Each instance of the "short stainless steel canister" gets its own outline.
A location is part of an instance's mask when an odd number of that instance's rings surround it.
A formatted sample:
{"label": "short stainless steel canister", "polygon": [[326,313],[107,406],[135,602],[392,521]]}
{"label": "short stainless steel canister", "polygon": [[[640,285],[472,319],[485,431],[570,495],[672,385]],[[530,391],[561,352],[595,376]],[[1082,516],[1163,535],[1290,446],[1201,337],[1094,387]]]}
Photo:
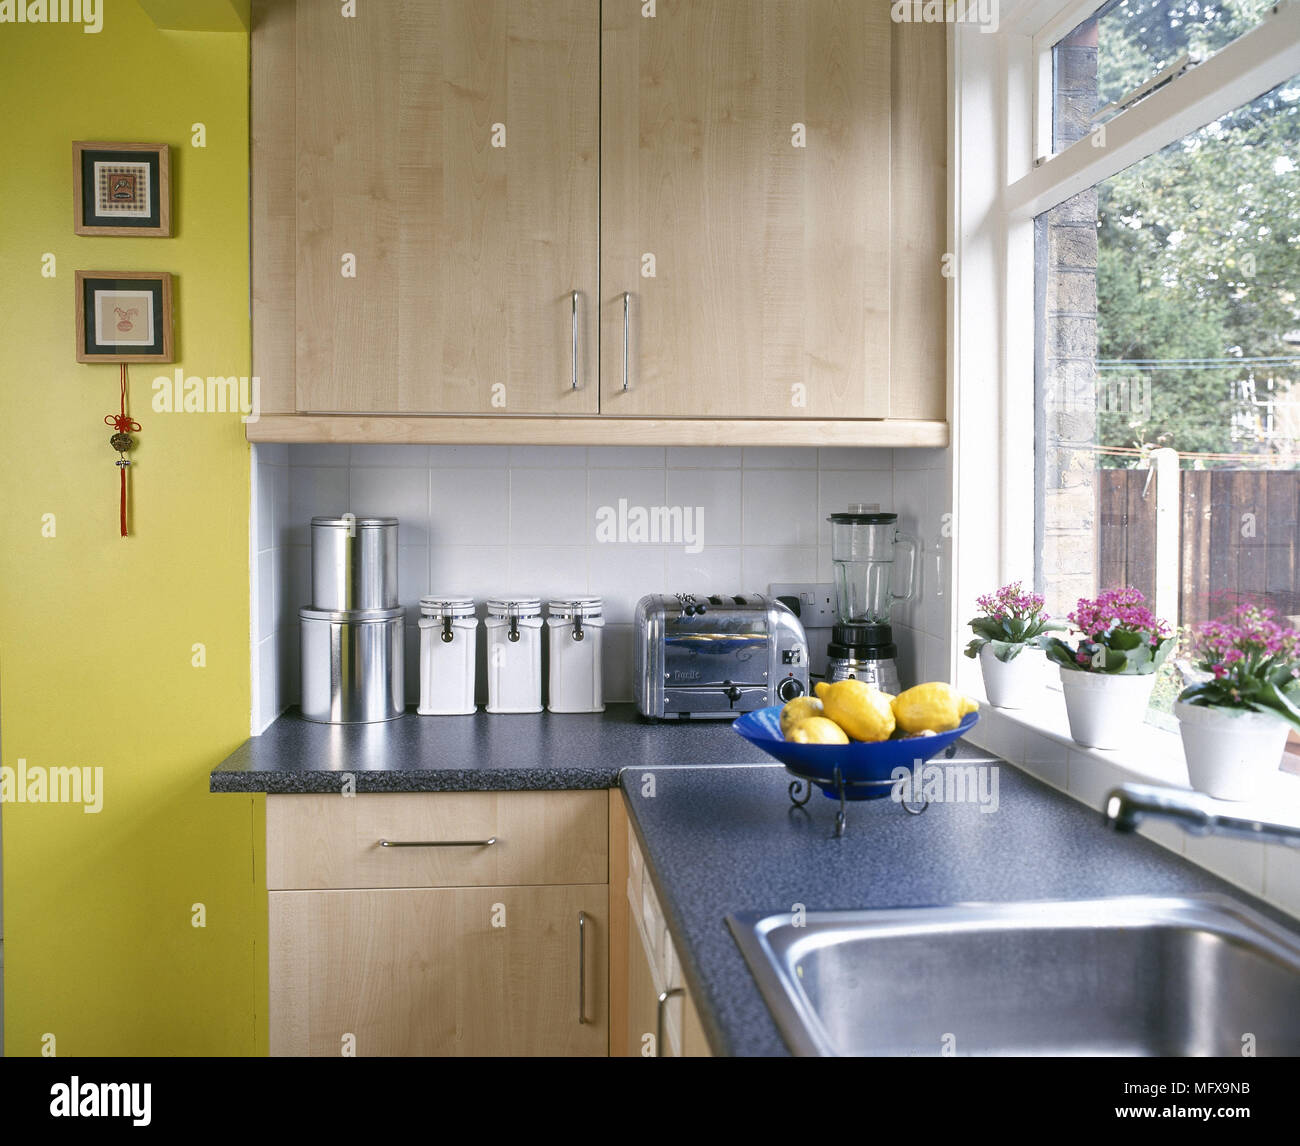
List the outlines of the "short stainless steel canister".
{"label": "short stainless steel canister", "polygon": [[299,610],[301,637],[302,690],[301,709],[305,719],[331,723],[366,723],[396,719],[404,712],[404,611],[399,607],[362,614],[305,608]]}
{"label": "short stainless steel canister", "polygon": [[361,611],[390,609],[397,606],[398,522],[396,517],[354,517],[342,515],[313,517],[311,521],[312,573],[312,608],[319,611]]}

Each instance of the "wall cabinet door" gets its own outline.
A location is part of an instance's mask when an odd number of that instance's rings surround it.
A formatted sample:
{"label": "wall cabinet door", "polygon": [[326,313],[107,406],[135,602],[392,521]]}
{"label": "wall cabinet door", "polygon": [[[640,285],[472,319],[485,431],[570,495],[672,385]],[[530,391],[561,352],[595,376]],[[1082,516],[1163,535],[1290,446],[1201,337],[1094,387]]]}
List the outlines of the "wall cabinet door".
{"label": "wall cabinet door", "polygon": [[603,10],[601,413],[618,415],[882,418],[890,415],[891,26],[888,3],[829,0],[658,0],[653,18],[634,0],[606,0]]}
{"label": "wall cabinet door", "polygon": [[270,892],[270,1054],[339,1056],[350,1046],[357,1056],[604,1056],[608,1049],[608,888],[604,885],[313,891]]}
{"label": "wall cabinet door", "polygon": [[296,350],[296,407],[300,412],[593,413],[598,410],[596,321],[598,269],[599,0],[364,0],[348,18],[337,3],[299,2],[296,7]]}

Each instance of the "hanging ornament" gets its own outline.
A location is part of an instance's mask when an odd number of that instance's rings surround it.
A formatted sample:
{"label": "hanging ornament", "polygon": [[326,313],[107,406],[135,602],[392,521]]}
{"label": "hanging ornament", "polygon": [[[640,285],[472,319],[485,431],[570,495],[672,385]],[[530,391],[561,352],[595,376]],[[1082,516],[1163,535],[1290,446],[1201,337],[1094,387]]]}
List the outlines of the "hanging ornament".
{"label": "hanging ornament", "polygon": [[120,476],[120,531],[123,538],[128,536],[127,507],[128,503],[127,470],[131,464],[125,453],[135,445],[131,433],[141,431],[141,425],[129,417],[126,410],[128,375],[126,362],[120,365],[120,413],[105,416],[104,422],[115,429],[109,440],[111,446],[119,455],[116,463]]}

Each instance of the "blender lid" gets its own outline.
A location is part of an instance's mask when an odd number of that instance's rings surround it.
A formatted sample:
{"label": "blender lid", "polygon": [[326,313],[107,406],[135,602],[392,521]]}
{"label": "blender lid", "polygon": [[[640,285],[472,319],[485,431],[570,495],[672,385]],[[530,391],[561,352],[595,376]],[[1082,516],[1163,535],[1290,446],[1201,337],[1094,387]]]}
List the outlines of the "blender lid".
{"label": "blender lid", "polygon": [[827,520],[835,524],[889,524],[896,523],[898,519],[898,514],[889,512],[840,512],[831,514]]}

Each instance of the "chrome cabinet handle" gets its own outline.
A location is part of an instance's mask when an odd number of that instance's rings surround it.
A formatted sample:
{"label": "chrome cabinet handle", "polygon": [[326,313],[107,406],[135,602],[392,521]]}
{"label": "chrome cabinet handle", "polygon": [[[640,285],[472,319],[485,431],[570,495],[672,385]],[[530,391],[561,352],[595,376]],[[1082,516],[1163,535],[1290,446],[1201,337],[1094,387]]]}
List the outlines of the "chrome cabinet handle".
{"label": "chrome cabinet handle", "polygon": [[578,914],[579,977],[578,982],[578,1023],[585,1025],[588,1021],[585,1009],[585,1003],[586,989],[585,985],[586,969],[585,947],[586,917],[585,912],[580,910]]}
{"label": "chrome cabinet handle", "polygon": [[495,845],[498,841],[497,837],[493,837],[483,840],[457,841],[396,841],[384,839],[377,840],[378,846],[385,848],[418,847],[487,847]]}
{"label": "chrome cabinet handle", "polygon": [[575,290],[571,293],[572,313],[572,355],[571,388],[575,391],[579,389],[579,292]]}
{"label": "chrome cabinet handle", "polygon": [[623,297],[623,360],[622,387],[623,391],[629,391],[629,353],[630,331],[630,304],[631,296],[630,292],[624,292]]}
{"label": "chrome cabinet handle", "polygon": [[684,994],[684,987],[675,987],[658,995],[657,1009],[656,1057],[664,1057],[663,1049],[665,1034],[665,1014],[667,1005],[670,999]]}

